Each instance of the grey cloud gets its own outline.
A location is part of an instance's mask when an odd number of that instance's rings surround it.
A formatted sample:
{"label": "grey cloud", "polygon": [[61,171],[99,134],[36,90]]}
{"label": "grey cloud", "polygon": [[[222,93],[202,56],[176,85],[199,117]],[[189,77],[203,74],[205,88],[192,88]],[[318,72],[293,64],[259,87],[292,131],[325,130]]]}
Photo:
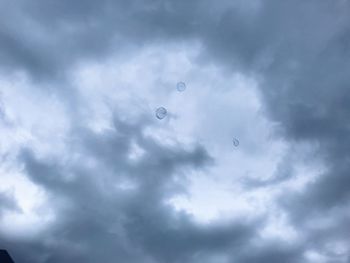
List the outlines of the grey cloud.
{"label": "grey cloud", "polygon": [[248,251],[247,250],[245,255],[244,253],[242,258],[239,258],[239,262],[250,263],[257,262],[261,262],[265,263],[270,262],[303,262],[302,253],[304,249],[300,247],[295,247],[284,244],[280,244],[276,242],[270,242],[267,244],[265,244],[260,247],[255,247],[253,246],[248,249],[253,249],[254,252]]}
{"label": "grey cloud", "polygon": [[[72,2],[66,1],[57,2],[53,1],[41,1],[31,4],[24,1],[19,1],[11,5],[2,2],[2,29],[0,33],[0,52],[2,59],[1,66],[8,72],[13,69],[18,70],[23,70],[36,80],[57,78],[62,80],[75,63],[108,55],[111,51],[124,52],[152,41],[162,41],[164,37],[168,38],[189,36],[193,29],[190,18],[196,9],[197,2],[184,2],[138,1],[131,3],[124,1],[102,1],[98,3],[93,1]],[[17,20],[16,24],[9,23],[14,16]]]}
{"label": "grey cloud", "polygon": [[4,212],[9,211],[15,211],[19,212],[21,211],[16,201],[11,193],[7,192],[0,192],[0,217],[2,216]]}
{"label": "grey cloud", "polygon": [[[10,239],[3,242],[13,253],[15,259],[22,260],[26,258],[33,260],[25,262],[74,262],[78,261],[89,262],[114,262],[117,257],[120,262],[191,262],[197,253],[219,253],[236,246],[244,246],[254,234],[257,223],[234,222],[222,225],[198,226],[188,214],[175,212],[165,201],[175,193],[185,190],[173,180],[178,170],[190,167],[199,169],[211,163],[211,159],[201,146],[196,146],[191,150],[182,150],[181,145],[173,147],[165,146],[142,134],[142,130],[150,124],[131,124],[115,119],[115,130],[107,131],[103,134],[96,134],[88,130],[83,131],[79,130],[79,140],[71,143],[71,151],[83,155],[84,162],[90,159],[96,160],[96,167],[90,168],[85,163],[69,161],[64,163],[56,159],[38,159],[32,151],[24,150],[20,157],[31,180],[46,190],[50,197],[51,205],[56,211],[56,222],[28,247],[19,240],[19,244]],[[136,140],[145,151],[145,155],[135,163],[128,160],[128,155],[132,139]],[[126,173],[137,187],[127,190],[117,188],[118,182]],[[32,251],[28,250],[32,246],[36,247]]]}
{"label": "grey cloud", "polygon": [[[317,145],[315,152],[325,164],[327,171],[301,193],[283,193],[280,206],[289,216],[294,226],[313,242],[318,236],[304,224],[335,208],[340,208],[329,219],[336,221],[345,216],[338,212],[345,209],[349,201],[348,151],[350,147],[349,126],[347,121],[350,110],[349,101],[349,62],[346,58],[350,51],[349,22],[349,1],[288,1],[268,0],[260,3],[256,9],[242,9],[239,4],[230,5],[225,0],[221,6],[205,1],[139,1],[131,3],[126,1],[108,1],[98,2],[41,1],[34,3],[19,1],[10,5],[2,1],[0,41],[1,67],[8,71],[20,69],[25,70],[35,79],[44,78],[51,80],[68,72],[74,63],[107,55],[111,52],[125,52],[141,45],[157,42],[197,40],[205,47],[197,61],[222,65],[230,72],[239,71],[258,79],[266,114],[281,127],[283,137],[289,142],[297,144],[309,143]],[[67,262],[76,257],[81,257],[87,262],[95,262],[98,256],[104,257],[106,263],[113,257],[116,248],[126,262],[165,260],[176,262],[190,260],[192,255],[201,250],[229,249],[236,239],[246,243],[255,253],[243,255],[240,262],[258,262],[302,262],[301,256],[307,247],[290,247],[274,250],[273,243],[261,248],[248,245],[251,232],[258,226],[244,226],[238,231],[236,227],[201,229],[186,216],[178,220],[161,201],[167,196],[166,191],[182,191],[182,186],[176,183],[173,176],[177,169],[198,168],[213,161],[202,147],[198,146],[191,151],[163,146],[150,138],[146,138],[139,132],[142,128],[117,121],[116,127],[122,131],[119,135],[112,131],[101,136],[85,131],[79,131],[77,142],[72,142],[74,150],[97,160],[98,166],[92,170],[78,164],[62,164],[57,160],[39,160],[29,151],[25,151],[21,157],[32,180],[58,196],[59,217],[62,223],[46,234],[51,237],[57,235],[64,241],[54,249],[39,242],[39,250],[49,254],[46,262]],[[292,164],[281,163],[274,180],[263,182],[263,186],[273,186],[293,176]],[[136,190],[116,192],[108,183],[116,179],[123,179],[124,174],[129,174],[136,185]],[[145,156],[135,164],[126,159],[131,140],[135,141],[147,150]],[[65,250],[66,242],[82,241],[82,247],[71,251],[67,258],[60,258],[60,249]],[[96,252],[87,260],[85,249],[103,245],[106,253]],[[325,234],[320,237],[317,248],[322,248],[329,239],[329,235]],[[346,227],[342,223],[334,234],[341,239],[340,230]],[[107,193],[100,190],[99,184],[106,185],[111,192]],[[73,174],[73,180],[63,178],[62,174]],[[326,227],[319,232],[330,233],[335,230]],[[118,228],[111,235],[106,229]],[[17,18],[16,22],[11,21],[10,16]],[[115,224],[110,218],[119,218]],[[24,249],[17,253],[30,253]],[[116,207],[116,211],[110,211],[110,207]],[[170,228],[178,223],[178,229]],[[87,233],[95,238],[87,239]],[[129,245],[137,247],[131,251]],[[73,219],[70,214],[78,214]]]}
{"label": "grey cloud", "polygon": [[246,178],[242,178],[241,181],[242,186],[244,186],[246,190],[256,190],[257,188],[266,187],[275,187],[282,183],[294,178],[295,170],[294,165],[296,152],[294,151],[290,151],[290,152],[285,154],[282,159],[276,166],[276,168],[273,174],[270,178],[266,179],[252,178],[248,177]]}
{"label": "grey cloud", "polygon": [[[346,210],[349,202],[349,164],[347,154],[349,147],[349,126],[346,121],[349,111],[349,62],[346,58],[349,52],[349,2],[345,1],[282,1],[265,1],[253,16],[240,16],[236,10],[228,10],[226,15],[222,16],[216,31],[212,30],[207,36],[207,59],[213,59],[233,70],[242,70],[259,78],[265,110],[269,117],[278,124],[283,132],[282,136],[288,141],[294,144],[308,143],[315,145],[314,155],[319,156],[326,168],[326,172],[308,185],[302,193],[284,193],[279,197],[282,208],[287,212],[295,227],[308,236],[305,221],[311,222],[323,214],[327,214],[327,220],[336,221],[341,215],[340,211]],[[276,183],[293,177],[290,168],[294,161],[290,164],[282,164],[274,179],[264,182],[247,182],[251,186],[267,186],[276,187]],[[331,240],[325,234],[318,243],[325,244]],[[331,233],[332,229],[325,226],[319,232]],[[347,254],[338,262],[346,262]],[[344,230],[344,224],[338,227]],[[310,156],[310,161],[315,157]]]}
{"label": "grey cloud", "polygon": [[[292,219],[298,218],[294,222],[296,228],[301,229],[305,219],[309,220],[336,207],[346,208],[349,201],[349,182],[348,177],[349,164],[347,154],[349,147],[349,126],[346,121],[349,111],[348,99],[349,95],[349,61],[345,59],[349,52],[349,2],[345,1],[282,1],[265,1],[259,10],[251,16],[242,16],[238,10],[228,10],[217,25],[212,27],[218,29],[209,31],[204,42],[207,47],[207,59],[213,59],[233,70],[240,70],[258,77],[266,112],[280,127],[286,140],[296,144],[310,143],[315,145],[315,155],[319,156],[327,168],[325,173],[309,184],[303,193],[283,193],[281,200],[282,206]],[[289,172],[291,163],[281,166],[275,178],[266,182],[254,182],[260,186],[274,186],[282,178],[290,178],[294,176]],[[339,215],[334,213],[330,219],[335,220]],[[326,235],[322,242],[327,242]]]}

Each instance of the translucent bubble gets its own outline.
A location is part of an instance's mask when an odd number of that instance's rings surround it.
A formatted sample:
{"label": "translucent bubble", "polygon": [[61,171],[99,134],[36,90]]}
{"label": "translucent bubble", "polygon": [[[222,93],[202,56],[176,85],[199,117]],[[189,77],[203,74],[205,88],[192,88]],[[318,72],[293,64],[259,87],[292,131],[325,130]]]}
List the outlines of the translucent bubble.
{"label": "translucent bubble", "polygon": [[178,82],[176,86],[177,90],[180,92],[181,92],[185,91],[186,87],[186,84],[183,82]]}
{"label": "translucent bubble", "polygon": [[160,107],[156,109],[156,117],[161,120],[161,119],[165,118],[167,114],[167,110],[163,107]]}
{"label": "translucent bubble", "polygon": [[236,148],[239,144],[239,140],[237,138],[233,138],[233,144]]}

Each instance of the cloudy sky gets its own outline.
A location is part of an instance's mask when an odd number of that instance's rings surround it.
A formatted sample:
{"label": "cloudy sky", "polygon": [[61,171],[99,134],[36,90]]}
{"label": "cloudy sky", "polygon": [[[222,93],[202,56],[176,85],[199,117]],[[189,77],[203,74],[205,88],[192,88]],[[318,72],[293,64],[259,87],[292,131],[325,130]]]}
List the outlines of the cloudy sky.
{"label": "cloudy sky", "polygon": [[[8,250],[17,263],[255,263],[317,263],[349,263],[350,257],[350,2],[346,0],[171,0],[103,0],[99,1],[39,0],[0,0],[0,248]],[[167,115],[162,121],[155,117],[157,107],[167,108]],[[185,81],[187,89],[182,92],[177,91],[176,83]],[[240,140],[238,147],[233,144],[233,138]]]}

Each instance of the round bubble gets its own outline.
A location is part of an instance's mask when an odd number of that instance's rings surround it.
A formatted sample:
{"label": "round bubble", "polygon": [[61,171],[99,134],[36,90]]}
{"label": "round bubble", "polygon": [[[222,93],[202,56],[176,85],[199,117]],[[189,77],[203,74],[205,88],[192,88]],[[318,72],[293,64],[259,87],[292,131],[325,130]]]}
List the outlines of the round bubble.
{"label": "round bubble", "polygon": [[161,119],[165,118],[167,114],[167,110],[163,107],[160,107],[156,109],[156,117],[161,120]]}
{"label": "round bubble", "polygon": [[239,140],[237,138],[233,138],[233,144],[236,148],[239,144]]}
{"label": "round bubble", "polygon": [[177,90],[180,92],[182,92],[186,90],[186,84],[183,82],[178,82],[176,86]]}

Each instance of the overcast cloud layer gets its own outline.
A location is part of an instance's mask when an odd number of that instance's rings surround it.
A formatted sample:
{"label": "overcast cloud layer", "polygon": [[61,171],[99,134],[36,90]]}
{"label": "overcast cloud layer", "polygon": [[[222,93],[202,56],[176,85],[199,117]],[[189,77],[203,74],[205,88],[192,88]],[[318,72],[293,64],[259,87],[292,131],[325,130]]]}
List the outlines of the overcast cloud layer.
{"label": "overcast cloud layer", "polygon": [[[0,248],[8,250],[17,263],[110,263],[114,262],[129,263],[253,263],[307,262],[350,263],[350,158],[350,124],[350,2],[346,0],[269,0],[201,1],[197,0],[163,1],[140,0],[134,1],[0,0]],[[164,120],[155,119],[155,109],[161,106],[167,108],[168,114]],[[185,81],[187,89],[180,93],[175,89],[178,81]],[[232,138],[241,140],[238,148],[233,145]]]}

